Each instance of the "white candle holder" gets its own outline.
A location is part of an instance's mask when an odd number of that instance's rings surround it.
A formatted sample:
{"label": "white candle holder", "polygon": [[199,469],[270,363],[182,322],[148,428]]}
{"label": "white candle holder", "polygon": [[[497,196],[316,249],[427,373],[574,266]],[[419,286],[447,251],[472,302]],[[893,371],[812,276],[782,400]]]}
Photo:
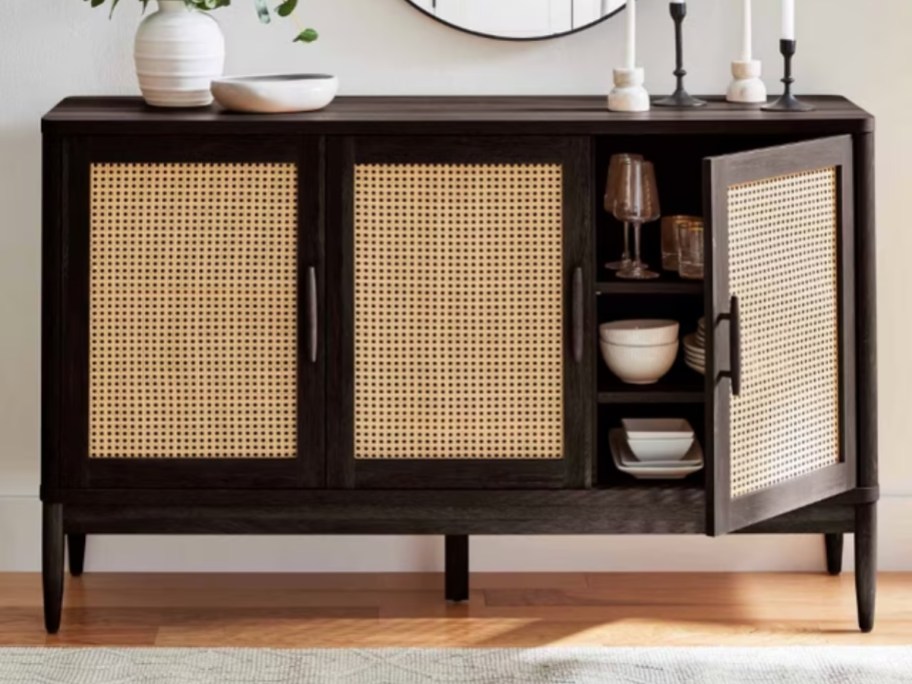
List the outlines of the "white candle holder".
{"label": "white candle holder", "polygon": [[608,97],[608,109],[612,111],[625,112],[644,112],[650,110],[650,97],[644,86],[645,78],[644,68],[636,68],[620,68],[614,69],[614,87]]}
{"label": "white candle holder", "polygon": [[767,100],[767,88],[761,79],[762,69],[762,63],[758,59],[748,61],[732,61],[732,74],[734,78],[728,89],[726,97],[727,101],[734,103],[755,104],[765,104]]}

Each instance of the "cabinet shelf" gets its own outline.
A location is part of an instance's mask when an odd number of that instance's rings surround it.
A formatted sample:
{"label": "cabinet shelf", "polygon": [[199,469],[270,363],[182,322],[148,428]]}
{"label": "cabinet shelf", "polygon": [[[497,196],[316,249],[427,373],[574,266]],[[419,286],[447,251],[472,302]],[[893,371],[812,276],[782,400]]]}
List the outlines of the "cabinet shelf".
{"label": "cabinet shelf", "polygon": [[628,505],[647,504],[660,507],[664,500],[672,500],[677,507],[689,506],[702,508],[705,504],[706,491],[704,486],[705,472],[701,470],[682,479],[655,480],[635,478],[631,475],[617,471],[612,465],[607,474],[598,483],[595,488],[597,491],[610,493]]}
{"label": "cabinet shelf", "polygon": [[595,291],[597,295],[607,294],[642,295],[701,295],[704,291],[704,285],[703,281],[686,280],[664,273],[661,278],[648,281],[628,281],[616,279],[604,280],[595,284]]}
{"label": "cabinet shelf", "polygon": [[633,385],[623,383],[609,371],[600,357],[599,362],[599,375],[597,399],[599,404],[670,404],[677,403],[700,404],[705,403],[705,391],[704,378],[684,365],[680,359],[668,374],[654,385]]}
{"label": "cabinet shelf", "polygon": [[653,387],[649,389],[616,390],[600,391],[597,396],[598,404],[648,404],[652,403],[663,404],[684,403],[701,404],[705,402],[705,395],[702,389],[698,390],[688,389],[671,389],[664,387]]}

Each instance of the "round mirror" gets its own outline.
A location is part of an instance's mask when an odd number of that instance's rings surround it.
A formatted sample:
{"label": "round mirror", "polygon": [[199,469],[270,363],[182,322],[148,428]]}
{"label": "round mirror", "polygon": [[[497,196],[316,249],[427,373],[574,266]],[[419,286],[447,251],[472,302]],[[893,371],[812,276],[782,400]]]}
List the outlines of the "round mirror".
{"label": "round mirror", "polygon": [[593,26],[619,11],[625,6],[627,0],[406,0],[411,4],[426,14],[452,27],[471,33],[488,37],[510,40],[534,40],[550,38],[568,34]]}

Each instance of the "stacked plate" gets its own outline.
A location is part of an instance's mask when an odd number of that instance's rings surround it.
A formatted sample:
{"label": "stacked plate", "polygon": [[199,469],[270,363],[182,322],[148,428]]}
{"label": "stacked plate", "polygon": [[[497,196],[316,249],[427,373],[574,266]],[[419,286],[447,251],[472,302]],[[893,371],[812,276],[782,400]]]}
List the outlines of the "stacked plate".
{"label": "stacked plate", "polygon": [[697,332],[684,336],[685,361],[686,365],[697,372],[705,375],[705,341],[706,337],[705,326],[705,317],[699,318]]}
{"label": "stacked plate", "polygon": [[614,463],[618,470],[640,479],[681,479],[702,469],[704,464],[702,450],[689,423],[682,419],[633,419],[623,421],[623,427],[609,432],[609,443]]}

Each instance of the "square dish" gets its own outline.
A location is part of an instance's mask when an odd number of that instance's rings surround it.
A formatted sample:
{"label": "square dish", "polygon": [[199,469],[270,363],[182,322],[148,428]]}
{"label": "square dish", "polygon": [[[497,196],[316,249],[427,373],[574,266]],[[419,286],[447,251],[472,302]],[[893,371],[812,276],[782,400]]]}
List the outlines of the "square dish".
{"label": "square dish", "polygon": [[622,426],[629,440],[651,439],[694,439],[694,430],[686,419],[674,418],[635,418],[635,419],[622,419]]}
{"label": "square dish", "polygon": [[615,466],[620,472],[626,473],[638,479],[660,479],[673,480],[682,479],[701,470],[704,465],[703,461],[702,450],[698,442],[694,441],[691,452],[688,457],[689,464],[667,465],[658,466],[646,463],[638,465],[631,464],[631,456],[622,429],[616,428],[609,433],[609,443],[612,456]]}

